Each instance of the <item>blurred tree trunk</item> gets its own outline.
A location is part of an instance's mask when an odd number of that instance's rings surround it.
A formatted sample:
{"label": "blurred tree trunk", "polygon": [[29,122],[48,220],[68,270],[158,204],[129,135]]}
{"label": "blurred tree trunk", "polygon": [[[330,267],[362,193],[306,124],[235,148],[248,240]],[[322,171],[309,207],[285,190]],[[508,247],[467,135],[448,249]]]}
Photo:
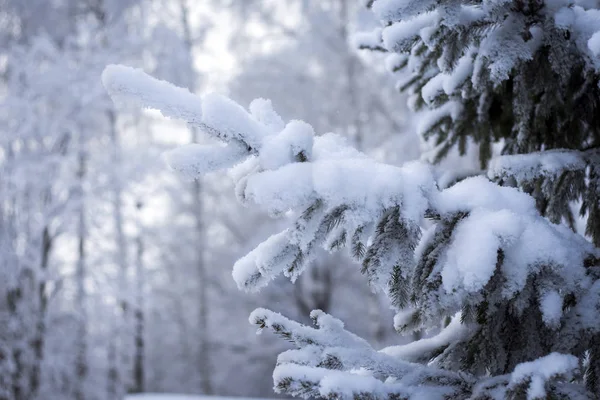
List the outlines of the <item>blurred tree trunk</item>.
{"label": "blurred tree trunk", "polygon": [[[192,184],[192,211],[195,223],[197,238],[196,252],[198,288],[198,338],[199,342],[198,363],[200,370],[200,383],[203,394],[209,395],[213,394],[212,379],[212,373],[210,341],[208,335],[209,306],[208,301],[208,283],[205,259],[205,235],[203,193],[201,180],[197,178]],[[186,50],[190,55],[189,60],[193,63],[193,54],[194,42],[191,31],[190,18],[190,9],[186,0],[179,0],[183,37]],[[181,68],[189,68],[187,88],[194,93],[196,88],[194,65],[188,65]],[[191,127],[191,142],[197,142],[199,137],[197,129]]]}
{"label": "blurred tree trunk", "polygon": [[[107,398],[120,400],[122,397],[120,386],[120,377],[118,369],[118,365],[116,339],[115,335],[111,334],[109,338],[109,342],[107,348]],[[111,318],[111,327],[110,331],[114,333],[116,331],[114,318]]]}
{"label": "blurred tree trunk", "polygon": [[[363,151],[363,124],[361,118],[362,109],[359,102],[360,95],[357,91],[357,60],[356,56],[348,46],[345,52],[345,83],[347,100],[350,113],[354,116],[354,120],[349,128],[348,137],[354,140],[355,146],[358,150]],[[349,42],[350,35],[349,28],[351,20],[350,4],[350,0],[339,0],[339,33],[344,44]]]}
{"label": "blurred tree trunk", "polygon": [[296,304],[302,318],[308,318],[311,311],[318,309],[328,313],[330,312],[331,301],[333,292],[333,285],[332,272],[335,267],[334,263],[328,262],[316,261],[309,267],[310,269],[297,280],[294,285],[294,296]]}
{"label": "blurred tree trunk", "polygon": [[122,187],[120,172],[122,165],[121,149],[115,112],[110,109],[107,113],[110,126],[110,136],[112,151],[112,177],[111,188],[113,200],[113,220],[115,231],[115,239],[117,251],[115,262],[118,268],[117,289],[117,311],[121,314],[114,324],[114,334],[111,340],[114,354],[111,360],[114,364],[110,368],[109,376],[114,380],[115,398],[120,399],[125,395],[127,382],[125,371],[129,358],[130,347],[128,341],[129,314],[127,244],[124,229]]}
{"label": "blurred tree trunk", "polygon": [[[49,228],[52,216],[46,215],[42,225],[41,238],[35,238],[36,232],[27,228],[34,236],[31,240],[33,247],[40,246],[39,268],[35,269],[26,269],[32,289],[32,310],[35,318],[33,336],[29,343],[33,357],[31,364],[27,370],[29,374],[28,381],[28,386],[25,390],[21,389],[21,396],[27,400],[36,398],[40,389],[47,328],[48,295],[47,290],[47,282],[49,275],[49,262],[55,239]],[[41,189],[32,186],[30,193],[26,196],[27,200],[39,201],[41,212],[45,215],[53,205],[53,181],[41,181]],[[45,155],[64,157],[67,153],[70,139],[70,133],[64,133],[49,150],[49,154]],[[26,213],[30,214],[34,210],[28,209]],[[29,297],[23,296],[24,301],[28,301]],[[49,176],[53,177],[55,173],[51,171]],[[39,193],[40,198],[33,197]],[[43,144],[39,143],[42,149]]]}
{"label": "blurred tree trunk", "polygon": [[78,181],[79,209],[77,235],[78,237],[78,258],[75,277],[76,281],[76,293],[77,331],[75,347],[76,356],[75,363],[75,386],[74,390],[75,400],[85,400],[85,384],[87,377],[88,366],[87,363],[87,323],[86,292],[85,285],[87,264],[86,251],[87,232],[86,223],[86,210],[84,190],[84,185],[86,174],[86,169],[87,157],[84,137],[81,133],[79,140],[78,168],[77,175]]}
{"label": "blurred tree trunk", "polygon": [[[145,280],[143,259],[144,253],[143,233],[141,220],[138,214],[138,235],[136,241],[137,248],[136,255],[135,285],[136,289],[136,295],[134,319],[135,323],[134,342],[135,346],[134,353],[134,378],[133,386],[131,391],[135,393],[144,393],[145,371],[144,367],[145,361],[145,345],[144,334],[145,330],[144,321],[144,284]],[[136,206],[139,215],[143,207],[143,202],[138,200]]]}

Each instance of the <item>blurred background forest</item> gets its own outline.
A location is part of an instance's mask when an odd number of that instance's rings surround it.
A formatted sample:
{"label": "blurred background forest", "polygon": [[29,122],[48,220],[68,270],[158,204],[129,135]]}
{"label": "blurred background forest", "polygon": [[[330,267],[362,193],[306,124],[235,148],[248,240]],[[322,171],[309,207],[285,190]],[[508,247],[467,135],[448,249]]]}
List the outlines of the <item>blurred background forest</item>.
{"label": "blurred background forest", "polygon": [[255,307],[264,306],[306,322],[310,310],[320,308],[345,320],[348,328],[380,347],[403,340],[393,331],[388,303],[371,292],[358,267],[340,255],[322,254],[294,286],[287,281],[267,287],[261,297],[238,290],[230,275],[233,263],[286,220],[253,213],[232,200],[230,179],[222,173],[194,182],[183,181],[165,166],[161,153],[178,145],[205,140],[202,135],[152,112],[118,112],[101,85],[100,73],[108,63],[128,64],[195,92],[219,91],[246,105],[255,97],[269,98],[284,119],[297,118],[310,122],[318,133],[333,131],[344,135],[361,150],[381,160],[396,164],[420,157],[420,146],[392,77],[373,60],[378,54],[361,54],[352,47],[352,33],[375,24],[359,0],[0,0],[0,400],[118,399],[128,392],[166,392],[273,397],[271,372],[283,344],[257,336],[246,318]]}

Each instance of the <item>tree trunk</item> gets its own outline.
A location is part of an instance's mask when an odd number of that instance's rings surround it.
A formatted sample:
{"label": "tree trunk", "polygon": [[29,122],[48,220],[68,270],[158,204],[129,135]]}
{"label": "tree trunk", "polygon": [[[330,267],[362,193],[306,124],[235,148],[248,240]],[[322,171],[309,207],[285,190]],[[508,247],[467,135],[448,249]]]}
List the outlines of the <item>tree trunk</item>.
{"label": "tree trunk", "polygon": [[[116,345],[116,339],[114,335],[110,335],[109,340],[107,352],[107,362],[108,366],[107,373],[107,398],[110,399],[120,400],[123,396],[122,393],[118,363]],[[117,329],[110,329],[114,332]]]}
{"label": "tree trunk", "polygon": [[333,286],[332,271],[334,267],[332,263],[313,262],[307,271],[294,283],[294,295],[297,309],[299,309],[301,317],[306,319],[310,315],[311,311],[318,309],[327,313],[330,312],[331,301],[333,293]]}
{"label": "tree trunk", "polygon": [[85,384],[87,376],[88,367],[87,362],[87,317],[85,284],[86,274],[86,242],[87,238],[86,219],[85,197],[84,192],[84,183],[86,172],[86,158],[84,138],[80,135],[79,142],[79,169],[77,173],[79,197],[78,234],[78,259],[76,269],[76,291],[77,327],[75,349],[76,354],[75,365],[75,385],[74,394],[75,400],[85,400]]}
{"label": "tree trunk", "polygon": [[[136,286],[136,300],[134,317],[135,321],[134,343],[135,347],[134,352],[134,380],[132,390],[135,394],[144,392],[144,381],[145,377],[144,364],[145,360],[144,355],[144,348],[145,344],[144,337],[144,268],[143,260],[144,250],[142,234],[142,226],[141,221],[138,224],[138,230],[136,260],[136,268],[135,272]],[[141,211],[143,204],[140,200],[136,204],[138,211]]]}
{"label": "tree trunk", "polygon": [[127,254],[127,245],[124,230],[121,177],[119,175],[119,168],[122,164],[121,155],[121,150],[115,112],[111,110],[107,112],[110,125],[110,136],[112,147],[112,159],[113,177],[112,181],[113,209],[113,220],[115,229],[117,250],[116,263],[118,270],[117,295],[116,299],[121,318],[116,320],[114,326],[115,330],[114,335],[114,353],[115,360],[114,370],[110,374],[116,374],[115,380],[117,395],[116,399],[121,399],[126,391],[127,380],[125,377],[125,368],[128,363],[128,352],[130,349],[127,344],[128,340],[128,333],[129,321],[128,317],[129,309],[127,269],[128,271]]}
{"label": "tree trunk", "polygon": [[208,314],[209,310],[208,303],[208,289],[207,274],[204,256],[204,247],[203,245],[205,240],[203,218],[203,204],[202,197],[201,184],[198,180],[193,183],[194,216],[196,221],[197,239],[197,253],[198,299],[199,303],[198,316],[198,324],[199,348],[198,363],[201,370],[201,387],[204,395],[209,395],[213,394],[211,375],[212,370],[210,353],[210,345],[208,335]]}
{"label": "tree trunk", "polygon": [[[208,315],[209,311],[208,298],[208,287],[204,248],[205,238],[204,215],[204,211],[201,180],[198,179],[193,182],[192,187],[193,214],[195,221],[197,237],[197,252],[196,256],[197,262],[198,294],[198,336],[199,340],[198,363],[200,370],[200,383],[203,394],[208,395],[213,394],[211,375],[212,370],[210,352],[210,345],[208,335]],[[184,43],[193,61],[193,42],[189,17],[189,8],[186,0],[180,0],[181,23],[184,36]],[[193,65],[189,65],[189,76],[188,89],[193,92],[195,88]],[[192,128],[192,142],[197,142],[198,138],[198,133],[196,129]]]}
{"label": "tree trunk", "polygon": [[[361,117],[362,108],[360,107],[359,96],[356,89],[358,60],[349,48],[345,50],[346,54],[346,59],[344,63],[345,69],[345,78],[346,94],[348,101],[349,110],[354,119],[348,133],[349,136],[354,142],[356,149],[362,152],[363,142],[363,123]],[[342,40],[347,44],[349,40],[349,35],[350,13],[348,0],[339,0],[339,30]]]}

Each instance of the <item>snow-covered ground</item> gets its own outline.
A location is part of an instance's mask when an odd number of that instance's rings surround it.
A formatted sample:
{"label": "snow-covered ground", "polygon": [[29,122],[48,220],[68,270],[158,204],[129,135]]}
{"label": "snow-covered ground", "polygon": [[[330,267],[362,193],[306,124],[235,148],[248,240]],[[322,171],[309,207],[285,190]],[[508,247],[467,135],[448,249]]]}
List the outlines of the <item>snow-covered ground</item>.
{"label": "snow-covered ground", "polygon": [[125,400],[243,400],[263,400],[261,399],[257,399],[237,397],[228,397],[210,396],[192,395],[170,394],[156,394],[148,393],[146,394],[139,394],[131,395],[127,396]]}

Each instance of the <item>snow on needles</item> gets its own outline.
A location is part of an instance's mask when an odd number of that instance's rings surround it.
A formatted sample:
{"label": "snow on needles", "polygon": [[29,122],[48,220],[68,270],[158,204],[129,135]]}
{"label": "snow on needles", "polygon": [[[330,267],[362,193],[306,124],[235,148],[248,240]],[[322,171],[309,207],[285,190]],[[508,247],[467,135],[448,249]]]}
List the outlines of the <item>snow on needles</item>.
{"label": "snow on needles", "polygon": [[411,19],[404,20],[384,28],[382,32],[382,38],[384,47],[391,51],[396,51],[407,48],[413,39],[418,36],[420,31],[435,24],[439,18],[439,14],[435,11],[432,12],[420,14]]}
{"label": "snow on needles", "polygon": [[[228,98],[215,94],[204,96],[202,100],[188,92],[127,67],[108,66],[103,75],[104,84],[113,96],[132,98],[144,106],[158,108],[164,115],[183,119],[225,143],[213,146],[190,145],[170,152],[166,157],[172,167],[192,179],[203,173],[236,166],[236,192],[242,201],[275,215],[292,211],[298,219],[288,229],[271,237],[235,264],[233,275],[239,287],[248,290],[257,290],[282,273],[295,280],[314,255],[317,247],[333,248],[364,246],[370,257],[380,257],[372,281],[389,291],[387,283],[395,265],[401,266],[403,279],[410,280],[414,265],[416,246],[418,255],[438,236],[434,233],[420,236],[422,221],[427,214],[437,214],[442,221],[459,217],[445,248],[438,255],[435,272],[443,284],[434,302],[424,308],[454,314],[468,301],[478,301],[471,295],[481,291],[499,268],[503,275],[502,296],[509,298],[524,288],[528,277],[543,270],[552,271],[552,279],[561,283],[561,292],[554,290],[552,281],[540,282],[538,296],[545,323],[552,327],[557,326],[562,316],[562,295],[591,286],[584,267],[584,258],[598,251],[582,237],[561,226],[551,224],[537,212],[533,198],[513,188],[499,186],[482,177],[466,179],[445,190],[439,190],[429,165],[417,162],[407,163],[401,168],[376,162],[348,145],[344,139],[332,133],[317,136],[310,125],[302,121],[283,122],[268,100],[258,99],[251,104],[250,112]],[[494,163],[489,176],[520,171],[527,177],[540,173],[553,173],[555,163],[580,168],[579,156],[566,152],[547,152],[543,155],[503,157]],[[468,74],[460,72],[440,88],[450,91]],[[448,103],[437,118],[454,114],[454,103]],[[464,59],[464,70],[469,71],[471,61]],[[422,129],[433,123],[434,119],[423,123]],[[432,311],[428,317],[435,319],[439,315]],[[387,251],[380,253],[376,246],[382,246]],[[387,229],[394,234],[386,237]]]}
{"label": "snow on needles", "polygon": [[210,146],[193,143],[178,148],[165,153],[165,159],[169,165],[187,179],[192,180],[197,178],[205,174],[232,167],[247,155],[246,149],[234,143],[218,146],[210,145]]}
{"label": "snow on needles", "polygon": [[[419,399],[468,398],[475,390],[522,391],[531,399],[542,398],[556,378],[568,380],[578,367],[579,358],[549,351],[573,352],[582,342],[577,336],[600,333],[596,308],[600,301],[600,284],[596,283],[587,265],[600,258],[599,250],[584,238],[562,225],[553,224],[538,213],[534,198],[515,188],[501,186],[489,180],[511,175],[518,180],[531,180],[538,176],[554,176],[563,170],[578,171],[586,167],[583,153],[559,150],[527,155],[502,157],[492,162],[488,177],[480,176],[464,179],[446,189],[440,189],[428,164],[413,161],[400,167],[379,163],[351,147],[341,136],[331,133],[319,135],[307,122],[293,120],[286,124],[266,99],[256,99],[248,109],[221,95],[211,93],[201,98],[128,67],[108,66],[103,75],[104,84],[112,97],[133,100],[145,107],[157,108],[167,117],[182,119],[222,143],[214,146],[188,145],[165,155],[171,167],[190,178],[220,169],[232,170],[239,201],[275,215],[292,215],[294,222],[259,245],[235,263],[232,275],[241,290],[258,291],[282,273],[295,281],[315,256],[318,248],[334,251],[347,246],[375,288],[387,293],[397,314],[395,324],[405,330],[439,327],[446,316],[455,316],[438,335],[403,346],[376,351],[364,340],[345,330],[342,322],[318,310],[310,315],[317,328],[307,327],[268,310],[256,309],[249,321],[289,340],[297,347],[280,355],[274,374],[275,387],[279,392],[305,397],[359,398],[366,393],[376,398],[401,397]],[[487,326],[478,319],[492,319],[507,311],[513,316],[540,316],[546,336],[561,336],[560,347],[538,352],[535,361],[524,359],[511,371],[495,370],[506,375],[489,377],[487,385],[474,386],[488,377],[451,371],[458,349],[481,339]],[[418,93],[433,105],[439,93],[456,96],[424,117],[418,128],[423,136],[435,126],[457,119],[464,107],[455,94],[478,66],[473,52],[460,59],[455,69],[436,73]],[[383,40],[389,48],[411,39],[411,33],[427,36],[426,28],[439,21],[435,11],[423,11],[436,2],[378,0],[373,5],[392,19],[394,6],[424,13],[383,29]],[[532,56],[539,32],[531,31],[531,41],[514,42],[509,55],[490,68],[501,80],[516,61]],[[498,43],[486,53],[503,52],[502,42],[510,39],[509,28],[522,22],[506,20],[494,33]],[[585,45],[595,51],[597,40],[588,29]],[[501,7],[506,0],[484,2],[490,7]],[[405,61],[398,58],[391,61],[392,69]],[[505,363],[505,354],[498,354],[498,363]],[[569,23],[563,14],[561,23]]]}
{"label": "snow on needles", "polygon": [[586,169],[586,163],[583,153],[578,151],[557,149],[531,153],[522,155],[511,155],[503,156],[492,159],[488,168],[488,175],[491,179],[502,178],[510,176],[514,177],[519,183],[529,181],[539,177],[549,177],[556,178],[557,175],[565,171],[580,171]]}
{"label": "snow on needles", "polygon": [[158,80],[146,74],[141,70],[121,65],[108,65],[102,73],[102,81],[104,86],[113,99],[136,102],[140,106],[158,110],[166,117],[183,120],[193,125],[197,124],[202,119],[202,108],[200,99],[185,89],[177,87],[165,81]]}
{"label": "snow on needles", "polygon": [[432,6],[437,2],[434,0],[376,0],[372,5],[372,10],[381,20],[394,21],[415,15],[424,11]]}
{"label": "snow on needles", "polygon": [[531,380],[527,393],[527,400],[533,400],[546,398],[547,393],[545,387],[546,382],[553,378],[560,376],[568,380],[579,367],[579,360],[575,356],[556,353],[552,353],[548,355],[531,362],[523,363],[517,366],[511,376],[509,388],[513,387],[528,380]]}
{"label": "snow on needles", "polygon": [[409,362],[419,362],[421,363],[430,361],[439,349],[449,345],[457,341],[464,339],[468,334],[469,330],[466,325],[462,324],[460,320],[460,314],[456,314],[452,319],[449,325],[438,334],[434,336],[414,341],[410,343],[403,345],[387,347],[379,351],[381,352]]}

